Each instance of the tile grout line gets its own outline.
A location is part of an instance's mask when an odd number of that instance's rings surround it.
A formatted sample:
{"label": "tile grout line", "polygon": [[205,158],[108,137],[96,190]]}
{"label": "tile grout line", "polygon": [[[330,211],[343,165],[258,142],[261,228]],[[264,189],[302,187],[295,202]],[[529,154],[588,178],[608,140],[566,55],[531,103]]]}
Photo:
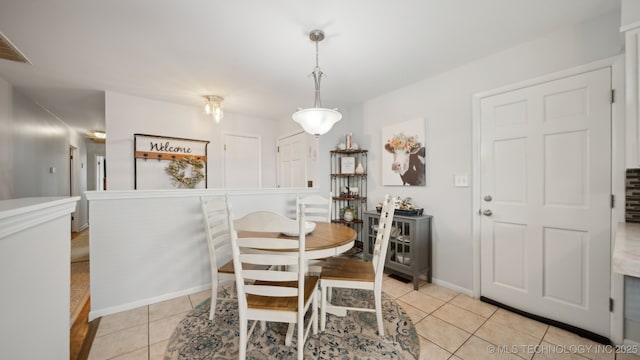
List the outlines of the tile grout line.
{"label": "tile grout line", "polygon": [[[471,332],[469,337],[453,352],[452,351],[452,356],[456,356],[460,358],[459,356],[456,355],[456,352],[460,350],[475,334],[489,319],[493,314],[490,317],[486,318],[480,326],[473,332]],[[436,316],[435,317],[437,318],[448,324],[449,324],[463,331],[467,332],[466,330],[462,329],[455,325],[450,323],[447,321]],[[469,310],[459,307],[458,307],[454,304],[449,304],[457,308],[463,309],[475,314],[475,313]],[[458,296],[456,295],[447,302],[444,304],[447,304],[456,297]],[[481,316],[482,315],[476,314],[477,315]]]}

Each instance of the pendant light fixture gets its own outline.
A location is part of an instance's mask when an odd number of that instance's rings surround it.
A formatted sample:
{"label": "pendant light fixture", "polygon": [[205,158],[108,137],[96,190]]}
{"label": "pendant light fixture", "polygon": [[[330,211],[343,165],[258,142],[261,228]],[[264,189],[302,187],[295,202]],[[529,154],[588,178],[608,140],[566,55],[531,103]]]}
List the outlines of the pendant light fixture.
{"label": "pendant light fixture", "polygon": [[223,116],[223,111],[222,102],[224,99],[223,97],[215,95],[208,95],[204,97],[205,99],[205,106],[204,108],[205,114],[210,115],[213,117],[216,123],[219,123]]}
{"label": "pendant light fixture", "polygon": [[336,109],[323,108],[321,103],[320,92],[320,84],[323,73],[318,64],[318,43],[324,39],[324,32],[320,30],[312,30],[309,35],[310,40],[315,41],[316,51],[316,65],[311,75],[313,76],[315,85],[315,99],[313,108],[300,109],[292,115],[292,119],[301,125],[305,132],[318,136],[327,133],[332,127],[336,123],[342,119],[342,114]]}

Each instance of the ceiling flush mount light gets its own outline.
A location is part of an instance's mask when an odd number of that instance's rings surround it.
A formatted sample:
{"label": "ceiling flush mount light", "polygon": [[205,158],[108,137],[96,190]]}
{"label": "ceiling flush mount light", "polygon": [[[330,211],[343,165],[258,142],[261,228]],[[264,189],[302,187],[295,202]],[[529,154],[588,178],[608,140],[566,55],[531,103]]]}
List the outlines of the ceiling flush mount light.
{"label": "ceiling flush mount light", "polygon": [[323,108],[321,103],[320,92],[320,84],[323,73],[318,64],[318,43],[324,39],[324,33],[320,30],[313,30],[309,35],[310,40],[315,41],[316,51],[316,65],[311,75],[313,76],[315,85],[315,99],[313,108],[300,109],[292,115],[292,119],[301,125],[306,132],[317,136],[327,133],[335,123],[341,120],[342,114],[336,109]]}
{"label": "ceiling flush mount light", "polygon": [[94,142],[99,143],[105,143],[106,136],[106,132],[101,130],[91,130],[87,135],[88,138]]}
{"label": "ceiling flush mount light", "polygon": [[93,133],[94,137],[98,138],[99,139],[106,139],[106,133],[103,131],[98,130],[94,130]]}
{"label": "ceiling flush mount light", "polygon": [[223,117],[223,111],[222,102],[224,99],[223,97],[215,95],[208,95],[204,97],[205,99],[205,106],[204,110],[207,115],[211,115],[214,119],[218,124]]}

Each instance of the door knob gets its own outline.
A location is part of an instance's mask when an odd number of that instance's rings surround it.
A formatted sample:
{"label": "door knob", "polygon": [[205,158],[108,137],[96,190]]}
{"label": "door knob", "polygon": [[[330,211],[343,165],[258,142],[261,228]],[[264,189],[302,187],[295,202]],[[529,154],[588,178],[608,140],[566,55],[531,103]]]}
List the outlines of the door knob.
{"label": "door knob", "polygon": [[488,202],[492,201],[492,199],[491,195],[485,195],[484,197],[484,201]]}
{"label": "door knob", "polygon": [[490,216],[492,215],[492,211],[488,209],[487,210],[483,210],[482,213],[482,214],[486,216]]}

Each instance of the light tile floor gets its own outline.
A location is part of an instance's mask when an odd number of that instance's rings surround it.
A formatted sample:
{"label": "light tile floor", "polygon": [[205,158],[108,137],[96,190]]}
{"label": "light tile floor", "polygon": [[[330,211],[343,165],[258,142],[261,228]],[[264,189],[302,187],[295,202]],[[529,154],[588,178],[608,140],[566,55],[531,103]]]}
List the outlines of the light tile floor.
{"label": "light tile floor", "polygon": [[[640,360],[640,356],[628,354],[615,354],[603,346],[560,329],[546,325],[485,303],[443,287],[423,282],[418,291],[414,291],[411,283],[404,283],[386,275],[383,282],[383,291],[394,298],[405,310],[412,320],[420,337],[421,347],[420,359],[439,360],[527,359],[542,360],[551,359]],[[181,319],[198,304],[210,297],[210,292],[207,291],[103,317],[90,352],[89,359],[94,360],[116,359],[121,360],[149,360],[162,359],[169,337]]]}

